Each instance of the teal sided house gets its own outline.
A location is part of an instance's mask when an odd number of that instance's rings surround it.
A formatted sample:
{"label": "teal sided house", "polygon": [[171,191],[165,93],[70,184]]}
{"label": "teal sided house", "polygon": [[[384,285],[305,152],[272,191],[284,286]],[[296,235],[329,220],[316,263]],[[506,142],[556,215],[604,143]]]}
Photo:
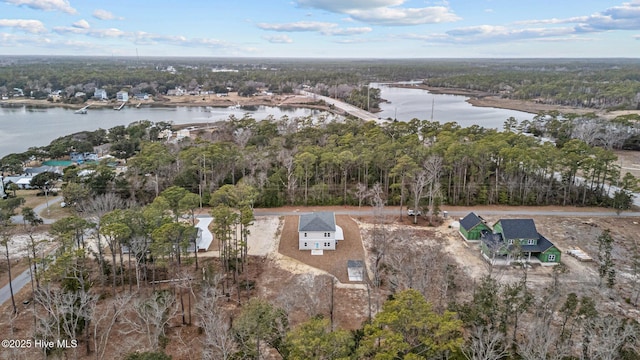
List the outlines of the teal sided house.
{"label": "teal sided house", "polygon": [[493,232],[489,231],[483,231],[481,237],[481,250],[484,256],[494,265],[498,261],[503,261],[507,264],[514,260],[523,260],[531,263],[532,258],[539,260],[543,265],[548,264],[550,265],[560,263],[561,253],[552,242],[547,239],[538,232],[532,219],[500,219],[493,227]]}
{"label": "teal sided house", "polygon": [[460,220],[460,232],[463,237],[468,241],[476,241],[480,240],[483,231],[492,231],[479,216],[472,212]]}

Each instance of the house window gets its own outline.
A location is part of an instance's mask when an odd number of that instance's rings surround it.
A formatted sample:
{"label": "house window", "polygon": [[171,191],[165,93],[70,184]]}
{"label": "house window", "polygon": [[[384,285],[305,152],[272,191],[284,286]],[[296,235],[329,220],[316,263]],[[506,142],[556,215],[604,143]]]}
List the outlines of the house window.
{"label": "house window", "polygon": [[536,244],[536,240],[534,239],[528,239],[528,245],[534,245]]}
{"label": "house window", "polygon": [[513,243],[513,239],[509,239],[508,242],[509,245],[512,245]]}
{"label": "house window", "polygon": [[547,261],[549,262],[556,261],[556,255],[554,254],[549,254],[547,257]]}

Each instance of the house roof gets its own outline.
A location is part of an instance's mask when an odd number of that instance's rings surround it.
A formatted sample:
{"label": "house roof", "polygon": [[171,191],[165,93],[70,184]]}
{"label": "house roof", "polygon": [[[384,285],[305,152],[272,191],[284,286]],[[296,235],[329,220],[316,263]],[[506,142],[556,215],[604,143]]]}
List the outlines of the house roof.
{"label": "house roof", "polygon": [[336,231],[335,216],[333,212],[315,212],[313,213],[300,215],[298,231]]}
{"label": "house roof", "polygon": [[465,229],[469,230],[473,228],[479,224],[483,224],[483,221],[474,213],[472,212],[467,215],[461,220],[460,221],[460,226]]}
{"label": "house roof", "polygon": [[[539,234],[537,236],[538,240],[536,245],[520,245],[520,252],[543,253],[555,245],[543,236]],[[492,233],[488,231],[483,231],[481,237],[481,241],[485,243],[488,248],[497,249],[503,246],[505,242],[501,233]],[[513,249],[515,245],[509,245],[508,249],[509,251]]]}
{"label": "house roof", "polygon": [[511,239],[538,239],[540,236],[536,229],[534,221],[531,219],[502,219],[498,221],[501,224],[503,237],[508,240]]}

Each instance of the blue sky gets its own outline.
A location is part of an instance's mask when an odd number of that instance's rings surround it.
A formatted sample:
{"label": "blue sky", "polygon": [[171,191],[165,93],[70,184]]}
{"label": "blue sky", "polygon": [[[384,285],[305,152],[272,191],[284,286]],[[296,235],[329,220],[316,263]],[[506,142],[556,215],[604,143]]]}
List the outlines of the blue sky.
{"label": "blue sky", "polygon": [[54,55],[131,56],[150,56],[362,58],[439,58],[606,57],[638,57],[640,53],[640,0],[615,1],[609,0],[458,0],[442,1],[420,0],[208,0],[167,1],[163,0],[94,1],[86,0],[0,0],[0,55]]}

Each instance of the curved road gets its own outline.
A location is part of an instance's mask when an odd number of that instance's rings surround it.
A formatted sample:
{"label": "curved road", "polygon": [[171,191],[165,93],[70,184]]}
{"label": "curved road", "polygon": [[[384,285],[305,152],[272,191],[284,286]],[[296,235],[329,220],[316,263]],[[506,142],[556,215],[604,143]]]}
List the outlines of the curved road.
{"label": "curved road", "polygon": [[[13,288],[14,294],[16,294],[31,281],[31,276],[30,269],[28,269],[13,278],[11,284]],[[44,212],[46,215],[47,203],[39,205],[34,208],[35,213],[42,218],[44,224],[51,224],[56,220],[45,218],[39,215]],[[0,289],[0,306],[10,299],[11,295],[9,284],[8,284]],[[60,196],[49,199],[48,204],[50,206],[55,205],[61,202],[64,197]],[[12,223],[21,224],[23,223],[23,219],[22,215],[16,215],[12,217]]]}

